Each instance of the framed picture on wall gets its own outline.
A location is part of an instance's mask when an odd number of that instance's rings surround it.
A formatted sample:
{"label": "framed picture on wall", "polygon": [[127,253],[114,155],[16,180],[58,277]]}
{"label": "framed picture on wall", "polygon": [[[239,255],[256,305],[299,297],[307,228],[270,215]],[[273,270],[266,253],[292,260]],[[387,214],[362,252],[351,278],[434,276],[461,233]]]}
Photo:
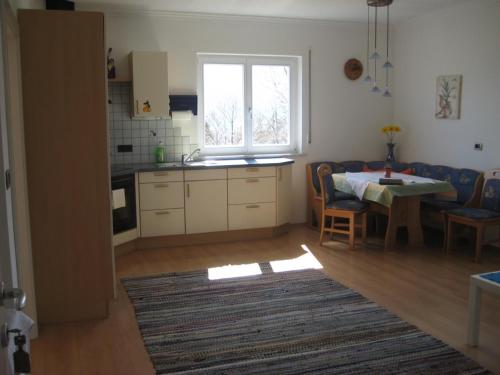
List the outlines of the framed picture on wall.
{"label": "framed picture on wall", "polygon": [[462,75],[447,75],[445,76],[438,76],[436,90],[436,108],[435,117],[438,119],[460,119],[461,94],[462,80]]}

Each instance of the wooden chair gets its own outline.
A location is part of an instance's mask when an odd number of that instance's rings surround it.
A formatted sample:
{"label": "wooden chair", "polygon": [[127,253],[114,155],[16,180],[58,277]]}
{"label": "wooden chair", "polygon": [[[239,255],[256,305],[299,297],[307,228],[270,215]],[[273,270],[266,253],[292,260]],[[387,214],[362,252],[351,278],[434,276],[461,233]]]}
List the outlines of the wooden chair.
{"label": "wooden chair", "polygon": [[[335,192],[332,175],[332,170],[330,166],[326,164],[322,164],[318,167],[317,172],[320,183],[320,192],[322,203],[321,228],[320,239],[320,245],[322,245],[325,232],[330,232],[333,238],[333,233],[347,234],[349,237],[349,245],[350,249],[354,249],[355,239],[355,232],[356,228],[361,228],[363,243],[366,239],[367,217],[368,204],[357,200],[335,200]],[[334,218],[340,218],[347,219],[349,223],[336,223]],[[326,218],[331,217],[331,224],[329,228],[326,225]],[[361,218],[361,224],[356,224],[357,218]]]}
{"label": "wooden chair", "polygon": [[480,208],[467,207],[446,211],[447,234],[446,239],[446,249],[449,254],[453,246],[454,228],[454,224],[459,224],[469,226],[475,228],[476,232],[475,255],[475,262],[480,262],[482,248],[485,244],[498,241],[500,239],[495,239],[488,242],[484,241],[484,233],[486,228],[490,226],[495,226],[500,229],[500,170],[493,170],[485,174],[485,181],[481,197]]}

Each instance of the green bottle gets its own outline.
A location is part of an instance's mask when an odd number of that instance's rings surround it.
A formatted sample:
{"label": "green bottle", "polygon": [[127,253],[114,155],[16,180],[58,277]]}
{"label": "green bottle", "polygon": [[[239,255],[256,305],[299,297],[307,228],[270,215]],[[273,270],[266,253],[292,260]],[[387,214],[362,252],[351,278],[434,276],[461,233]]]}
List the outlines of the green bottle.
{"label": "green bottle", "polygon": [[158,145],[155,149],[155,157],[156,163],[160,164],[161,163],[165,163],[165,153],[166,155],[165,147],[162,143],[162,141],[159,141]]}

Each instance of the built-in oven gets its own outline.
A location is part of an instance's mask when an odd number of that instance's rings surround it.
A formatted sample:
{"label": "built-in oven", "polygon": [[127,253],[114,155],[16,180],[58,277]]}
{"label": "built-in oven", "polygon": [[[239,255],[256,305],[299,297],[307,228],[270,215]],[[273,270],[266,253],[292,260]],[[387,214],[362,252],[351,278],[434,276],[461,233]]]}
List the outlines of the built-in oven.
{"label": "built-in oven", "polygon": [[113,234],[117,234],[123,232],[133,229],[137,227],[136,210],[135,185],[135,174],[125,174],[123,175],[113,176],[111,180],[112,184],[113,216]]}

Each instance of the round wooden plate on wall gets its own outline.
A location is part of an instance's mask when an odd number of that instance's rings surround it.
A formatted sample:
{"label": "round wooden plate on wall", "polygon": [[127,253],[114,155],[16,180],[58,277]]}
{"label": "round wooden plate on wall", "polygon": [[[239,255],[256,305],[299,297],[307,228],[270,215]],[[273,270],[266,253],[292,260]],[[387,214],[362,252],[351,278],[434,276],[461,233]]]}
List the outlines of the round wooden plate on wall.
{"label": "round wooden plate on wall", "polygon": [[363,64],[357,59],[354,58],[350,59],[345,63],[344,70],[346,77],[351,80],[356,80],[361,77],[361,76],[363,72]]}

